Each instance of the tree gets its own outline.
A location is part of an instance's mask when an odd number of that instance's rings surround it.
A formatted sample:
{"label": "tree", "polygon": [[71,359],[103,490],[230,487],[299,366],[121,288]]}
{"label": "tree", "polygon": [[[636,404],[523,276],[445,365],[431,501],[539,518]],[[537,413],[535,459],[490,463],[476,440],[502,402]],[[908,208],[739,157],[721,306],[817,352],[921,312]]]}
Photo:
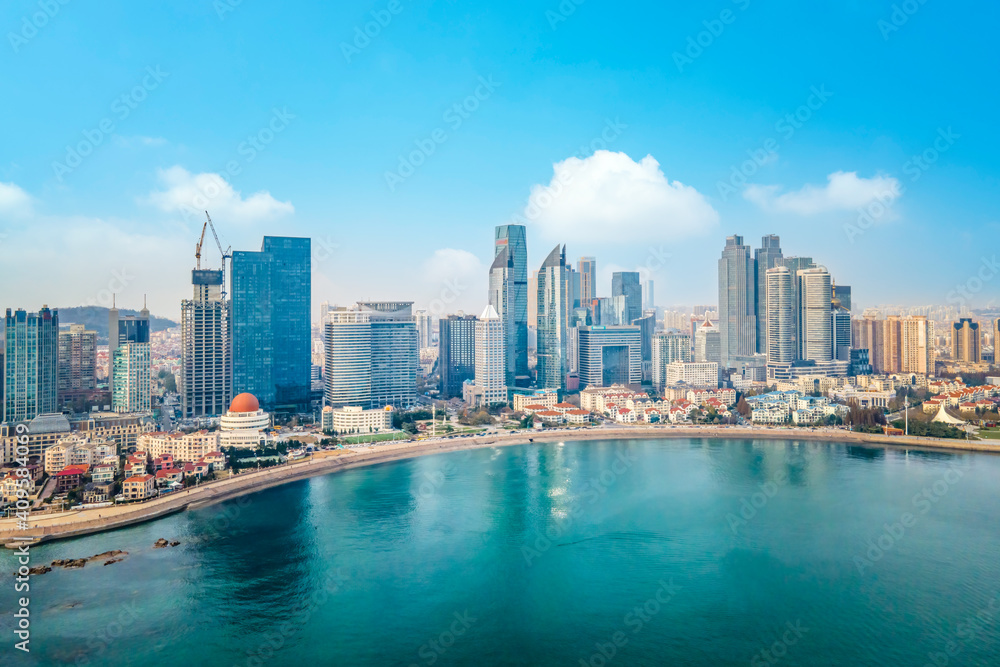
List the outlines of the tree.
{"label": "tree", "polygon": [[739,400],[736,405],[735,410],[741,415],[746,418],[750,418],[752,411],[751,407],[746,401],[744,396],[741,396]]}

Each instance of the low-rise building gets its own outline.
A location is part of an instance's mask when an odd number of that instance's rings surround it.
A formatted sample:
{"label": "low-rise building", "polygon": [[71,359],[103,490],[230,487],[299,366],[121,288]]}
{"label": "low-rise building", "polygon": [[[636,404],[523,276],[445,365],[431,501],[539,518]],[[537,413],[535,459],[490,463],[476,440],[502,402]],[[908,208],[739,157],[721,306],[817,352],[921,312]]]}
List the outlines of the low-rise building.
{"label": "low-rise building", "polygon": [[359,406],[346,406],[338,408],[325,406],[322,413],[322,431],[340,435],[385,432],[392,430],[392,421],[393,409],[390,405],[379,409],[364,409]]}
{"label": "low-rise building", "polygon": [[93,482],[99,484],[113,482],[115,477],[116,469],[113,465],[101,463],[101,464],[96,465],[91,469]]}
{"label": "low-rise building", "polygon": [[124,480],[122,494],[125,501],[139,501],[148,499],[154,495],[154,476],[149,474],[143,474],[129,477]]}
{"label": "low-rise building", "polygon": [[84,477],[88,474],[89,468],[87,464],[81,465],[71,465],[66,467],[53,475],[56,481],[56,493],[65,493],[83,485]]}
{"label": "low-rise building", "polygon": [[162,463],[165,456],[171,456],[171,463],[187,461],[191,462],[198,461],[210,452],[219,450],[222,439],[221,431],[211,432],[204,430],[190,433],[165,433],[161,432],[146,434],[139,437],[139,445],[151,455],[155,463],[155,459],[160,458]]}
{"label": "low-rise building", "polygon": [[105,503],[113,499],[113,483],[104,483],[90,482],[85,485],[83,495],[83,502],[86,504]]}
{"label": "low-rise building", "polygon": [[539,405],[545,408],[552,408],[558,401],[558,395],[556,391],[540,390],[531,390],[515,389],[512,398],[512,406],[515,412],[524,412],[527,405]]}

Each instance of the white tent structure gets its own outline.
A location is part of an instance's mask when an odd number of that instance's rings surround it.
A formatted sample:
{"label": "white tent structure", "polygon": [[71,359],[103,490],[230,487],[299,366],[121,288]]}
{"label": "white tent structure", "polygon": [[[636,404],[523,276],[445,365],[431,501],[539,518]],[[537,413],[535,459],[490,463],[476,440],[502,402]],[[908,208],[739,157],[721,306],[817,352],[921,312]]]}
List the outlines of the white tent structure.
{"label": "white tent structure", "polygon": [[964,420],[956,418],[949,414],[945,409],[945,404],[940,404],[938,412],[932,420],[934,422],[942,422],[947,424],[964,426],[967,424]]}

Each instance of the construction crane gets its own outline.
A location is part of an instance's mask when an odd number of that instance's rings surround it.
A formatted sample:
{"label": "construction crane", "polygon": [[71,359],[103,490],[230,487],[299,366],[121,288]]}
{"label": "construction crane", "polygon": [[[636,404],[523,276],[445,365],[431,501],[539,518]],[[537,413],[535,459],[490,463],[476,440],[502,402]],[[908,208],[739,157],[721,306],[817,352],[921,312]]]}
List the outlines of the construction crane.
{"label": "construction crane", "polygon": [[[231,263],[232,253],[231,246],[223,250],[220,240],[208,211],[205,211],[207,220],[205,224],[211,229],[222,259],[222,286],[221,295],[224,300],[226,296],[225,271],[225,265],[228,258]],[[204,235],[204,228],[203,230],[203,237]]]}
{"label": "construction crane", "polygon": [[201,252],[202,248],[208,223],[207,221],[203,224],[203,228],[201,234],[200,239],[196,246],[196,269],[201,269]]}

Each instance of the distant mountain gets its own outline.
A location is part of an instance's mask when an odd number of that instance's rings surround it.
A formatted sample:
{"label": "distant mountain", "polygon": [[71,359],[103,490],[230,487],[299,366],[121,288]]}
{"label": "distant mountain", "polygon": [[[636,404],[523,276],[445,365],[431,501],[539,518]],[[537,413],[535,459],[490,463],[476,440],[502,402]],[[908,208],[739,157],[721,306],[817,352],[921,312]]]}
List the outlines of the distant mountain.
{"label": "distant mountain", "polygon": [[[71,324],[82,324],[88,329],[96,331],[99,345],[109,343],[108,328],[108,308],[93,306],[85,306],[82,307],[58,308],[60,326]],[[151,331],[155,332],[178,326],[178,323],[171,320],[150,315],[150,323]],[[140,311],[125,309],[119,309],[120,316],[137,316]]]}

